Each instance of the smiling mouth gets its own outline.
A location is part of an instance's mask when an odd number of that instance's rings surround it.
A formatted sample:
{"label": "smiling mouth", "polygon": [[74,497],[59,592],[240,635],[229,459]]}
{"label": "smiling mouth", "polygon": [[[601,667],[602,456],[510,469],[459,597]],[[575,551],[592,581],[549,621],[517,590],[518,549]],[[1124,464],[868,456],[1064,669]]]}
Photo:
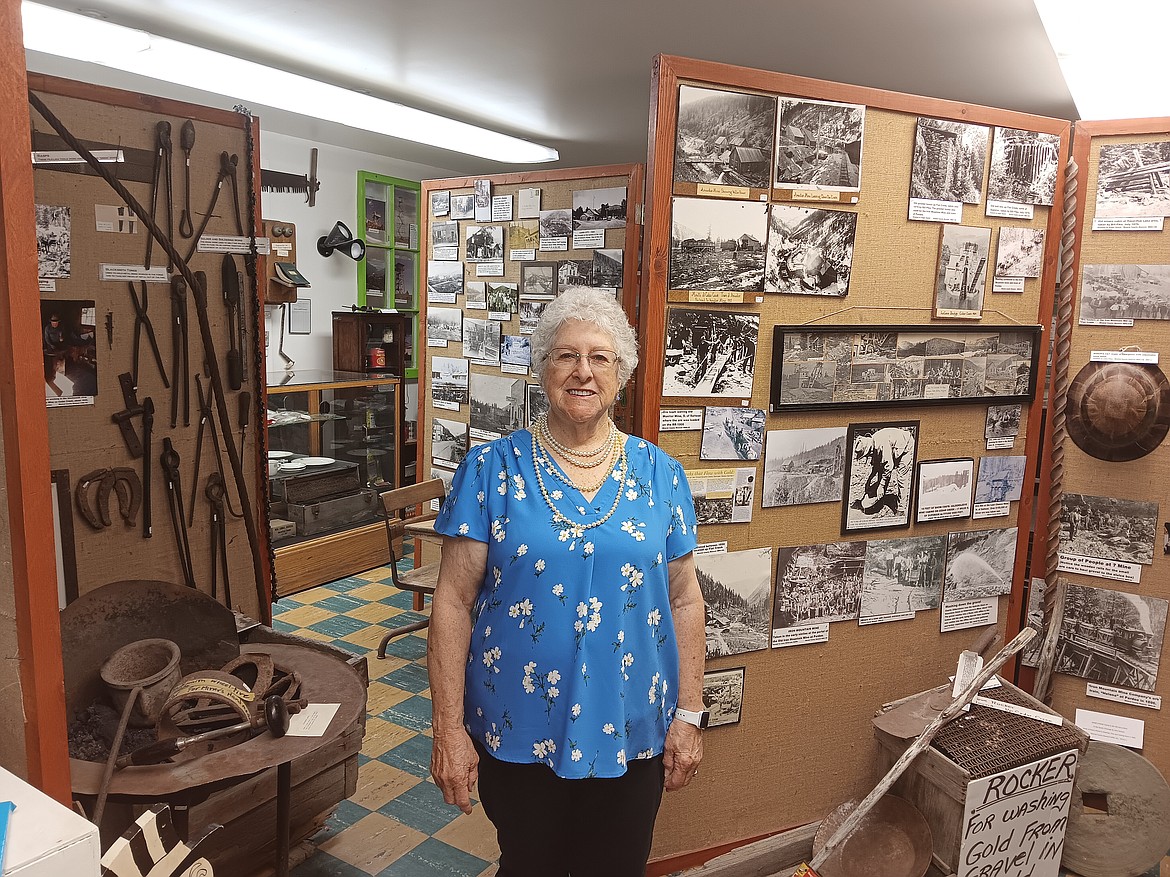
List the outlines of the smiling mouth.
{"label": "smiling mouth", "polygon": [[579,396],[589,396],[594,394],[592,390],[578,389],[571,389],[567,391],[570,395]]}

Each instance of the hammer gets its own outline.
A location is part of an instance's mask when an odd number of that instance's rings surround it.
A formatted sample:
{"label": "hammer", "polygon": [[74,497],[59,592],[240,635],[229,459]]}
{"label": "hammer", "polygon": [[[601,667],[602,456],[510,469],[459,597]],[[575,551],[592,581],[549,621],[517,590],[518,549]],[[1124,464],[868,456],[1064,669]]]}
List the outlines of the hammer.
{"label": "hammer", "polygon": [[132,765],[158,764],[192,746],[216,739],[266,726],[274,738],[283,737],[288,730],[290,721],[288,709],[283,699],[276,694],[265,699],[263,714],[238,724],[197,734],[164,740],[145,746],[117,759],[116,766],[122,768]]}

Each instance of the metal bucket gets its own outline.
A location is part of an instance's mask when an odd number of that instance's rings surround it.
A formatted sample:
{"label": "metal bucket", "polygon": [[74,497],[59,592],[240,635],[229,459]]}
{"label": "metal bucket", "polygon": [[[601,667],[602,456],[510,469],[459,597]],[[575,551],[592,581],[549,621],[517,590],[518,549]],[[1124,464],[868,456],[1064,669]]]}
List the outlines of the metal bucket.
{"label": "metal bucket", "polygon": [[152,638],[136,641],[120,648],[107,658],[100,669],[100,676],[108,688],[116,709],[122,713],[131,692],[136,688],[142,689],[130,717],[130,723],[137,727],[147,727],[155,724],[170,693],[181,676],[181,652],[177,644],[168,639]]}

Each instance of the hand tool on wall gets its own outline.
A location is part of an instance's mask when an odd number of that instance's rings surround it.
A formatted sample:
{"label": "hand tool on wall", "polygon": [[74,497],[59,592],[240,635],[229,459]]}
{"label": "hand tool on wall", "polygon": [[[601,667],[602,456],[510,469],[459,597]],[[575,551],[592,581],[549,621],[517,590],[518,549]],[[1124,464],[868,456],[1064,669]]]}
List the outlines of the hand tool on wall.
{"label": "hand tool on wall", "polygon": [[[227,152],[221,152],[220,166],[211,197],[198,229],[194,233],[190,248],[184,258],[185,262],[190,260],[197,248],[198,242],[214,212],[221,189],[230,172],[234,172],[234,167],[230,165],[230,160]],[[187,283],[191,283],[190,277]]]}
{"label": "hand tool on wall", "polygon": [[113,311],[107,311],[105,318],[105,327],[109,349],[113,349],[114,322]]}
{"label": "hand tool on wall", "polygon": [[143,442],[142,475],[143,501],[142,505],[143,515],[143,538],[152,538],[151,502],[151,481],[152,459],[151,451],[153,423],[155,407],[151,397],[146,397],[142,403],[143,415]]}
{"label": "hand tool on wall", "polygon": [[142,295],[140,299],[136,292],[134,282],[128,283],[134,309],[136,314],[132,354],[132,373],[134,390],[137,390],[139,383],[139,371],[141,336],[144,330],[155,359],[164,387],[170,388],[170,383],[166,373],[154,330],[148,312],[148,285],[144,280],[141,285]]}
{"label": "hand tool on wall", "polygon": [[181,127],[180,138],[180,144],[185,156],[184,177],[184,206],[182,210],[178,229],[181,236],[186,239],[192,238],[193,232],[193,227],[191,219],[190,170],[191,153],[195,142],[196,133],[194,125],[191,120],[187,120]]}
{"label": "hand tool on wall", "polygon": [[133,527],[142,503],[142,486],[137,472],[130,467],[100,468],[86,474],[78,481],[75,491],[75,504],[82,518],[94,529],[100,530],[110,526],[109,500],[112,492],[117,496],[119,513],[127,527]]}
{"label": "hand tool on wall", "polygon": [[180,390],[182,397],[184,427],[190,425],[190,383],[189,360],[187,291],[186,282],[180,274],[171,277],[172,331],[172,360],[171,373],[174,385],[171,396],[170,426],[174,429],[177,425]]}
{"label": "hand tool on wall", "polygon": [[224,254],[221,266],[221,278],[228,319],[229,348],[226,359],[228,388],[238,391],[242,385],[242,357],[241,350],[237,345],[238,332],[243,328],[240,318],[241,293],[239,275],[234,259],[231,254]]}
{"label": "hand tool on wall", "polygon": [[245,235],[240,204],[237,172],[238,162],[238,155],[224,152],[221,155],[221,170],[230,177],[233,194],[235,224],[238,236]]}
{"label": "hand tool on wall", "polygon": [[[60,120],[31,88],[27,93],[29,104],[54,130],[97,176],[101,177],[143,223],[155,239],[174,261],[176,268],[187,281],[189,290],[195,288],[195,273],[176,251],[172,242],[146,213],[145,209],[126,187]],[[245,468],[232,442],[227,447],[232,474],[243,503],[242,515],[251,555],[256,596],[262,619],[270,618],[270,585],[271,575],[267,555],[262,553],[257,520],[250,502]],[[197,298],[196,307],[200,335],[209,360],[209,375],[219,416],[224,424],[228,422],[228,413],[221,376],[214,355],[215,343],[204,295],[201,303]],[[243,123],[249,146],[249,170],[256,165],[251,146],[255,120],[247,115]]]}
{"label": "hand tool on wall", "polygon": [[[173,197],[171,163],[172,156],[171,125],[166,121],[159,121],[156,125],[156,140],[150,210],[150,215],[153,221],[158,207],[160,177],[165,169],[166,195],[164,201],[167,217],[167,236],[168,240],[172,237],[173,223]],[[150,268],[153,243],[153,237],[149,237],[144,262],[144,268]],[[168,252],[168,272],[173,268],[173,259]]]}
{"label": "hand tool on wall", "polygon": [[218,570],[222,569],[224,606],[232,609],[227,552],[226,529],[227,524],[226,509],[226,490],[223,478],[218,472],[208,476],[205,493],[210,505],[211,513],[210,543],[211,577],[211,597],[218,600],[217,578]]}
{"label": "hand tool on wall", "polygon": [[238,416],[238,421],[240,432],[240,444],[241,452],[246,446],[245,439],[247,427],[250,419],[251,407],[251,393],[248,391],[243,391],[237,396]]}
{"label": "hand tool on wall", "polygon": [[111,420],[118,425],[128,452],[132,458],[137,458],[143,455],[143,447],[133,423],[133,418],[142,416],[144,410],[137,400],[137,395],[133,377],[129,372],[118,375],[118,379],[126,408],[111,415]]}
{"label": "hand tool on wall", "polygon": [[[200,415],[197,431],[195,450],[195,464],[192,495],[188,510],[188,521],[194,521],[195,496],[198,486],[201,452],[205,430],[210,432],[212,447],[220,481],[226,483],[220,454],[219,435],[215,421],[210,390],[205,394],[200,374],[195,379]],[[243,513],[237,513],[230,505],[230,501],[225,500],[230,514],[235,517],[241,517]],[[225,442],[230,443],[226,436]]]}
{"label": "hand tool on wall", "polygon": [[163,439],[163,451],[160,457],[160,461],[164,474],[168,498],[168,507],[185,583],[189,587],[196,588],[188,536],[188,529],[184,511],[180,471],[180,456],[174,448],[172,440],[169,436]]}
{"label": "hand tool on wall", "polygon": [[119,768],[134,765],[159,764],[194,745],[264,727],[276,738],[284,737],[289,727],[289,711],[283,699],[275,694],[265,699],[263,714],[254,717],[246,722],[193,735],[177,737],[151,744],[119,758],[116,763]]}

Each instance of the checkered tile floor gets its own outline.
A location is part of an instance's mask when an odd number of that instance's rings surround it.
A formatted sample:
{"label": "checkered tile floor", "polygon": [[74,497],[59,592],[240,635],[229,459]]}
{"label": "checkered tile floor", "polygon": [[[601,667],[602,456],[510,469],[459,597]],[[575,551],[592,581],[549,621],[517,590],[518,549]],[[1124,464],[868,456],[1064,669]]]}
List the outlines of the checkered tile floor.
{"label": "checkered tile floor", "polygon": [[[391,641],[385,661],[376,660],[375,651],[386,630],[422,619],[412,608],[412,594],[394,589],[389,568],[378,568],[279,600],[274,606],[274,628],[325,642],[354,653],[368,655],[371,681],[368,693],[367,722],[355,796],[341,804],[323,829],[311,839],[318,851],[292,872],[293,877],[481,877],[495,874],[498,854],[494,830],[478,806],[469,817],[446,803],[429,777],[431,705],[425,657],[425,631]],[[409,556],[399,568],[410,567]]]}

